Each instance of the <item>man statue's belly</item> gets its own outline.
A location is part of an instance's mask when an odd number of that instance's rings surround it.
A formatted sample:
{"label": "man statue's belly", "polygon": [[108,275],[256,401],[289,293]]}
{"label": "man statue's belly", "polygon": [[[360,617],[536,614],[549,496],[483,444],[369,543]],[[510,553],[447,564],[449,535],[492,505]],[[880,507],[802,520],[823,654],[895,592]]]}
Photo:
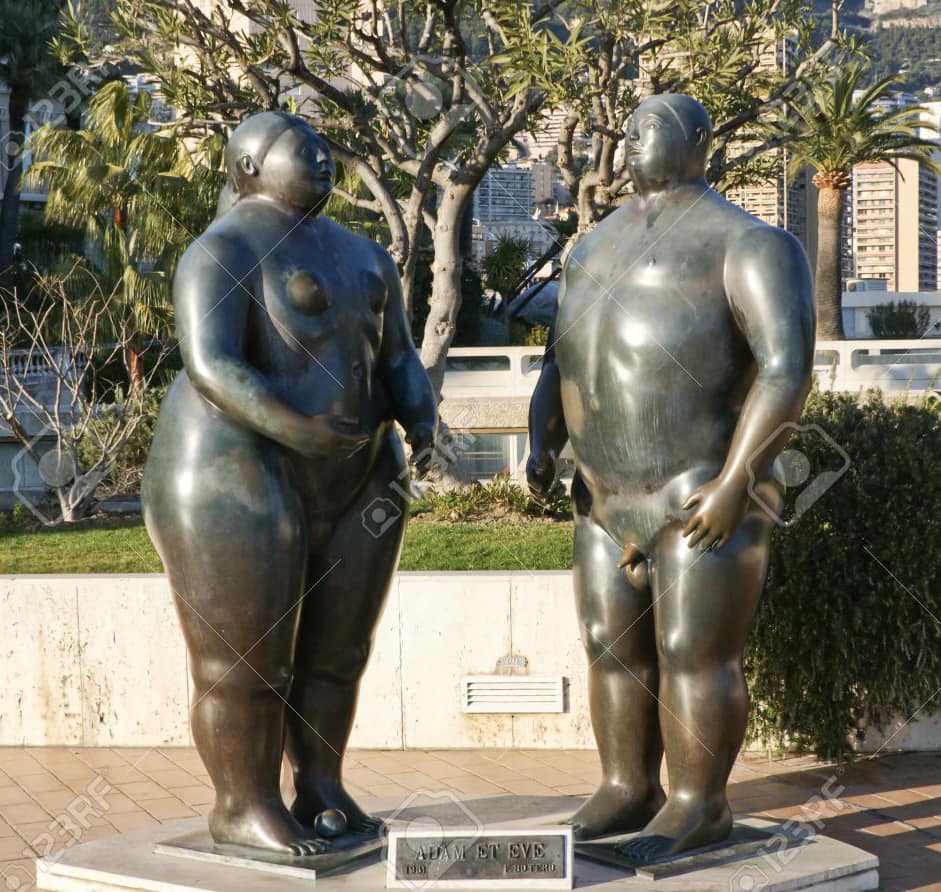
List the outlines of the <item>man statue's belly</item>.
{"label": "man statue's belly", "polygon": [[562,381],[563,410],[577,466],[593,497],[593,514],[617,539],[648,538],[666,523],[681,516],[680,506],[694,488],[717,474],[726,460],[744,391],[751,376],[753,361],[736,327],[723,292],[683,282],[669,283],[645,280],[631,275],[607,297],[585,287],[567,291],[558,315],[556,353]]}

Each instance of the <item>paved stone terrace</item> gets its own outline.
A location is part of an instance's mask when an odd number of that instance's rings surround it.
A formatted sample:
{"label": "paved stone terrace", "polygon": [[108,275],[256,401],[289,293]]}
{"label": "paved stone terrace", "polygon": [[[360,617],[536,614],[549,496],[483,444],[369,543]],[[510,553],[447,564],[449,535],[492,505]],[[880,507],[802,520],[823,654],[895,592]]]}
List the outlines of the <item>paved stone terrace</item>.
{"label": "paved stone terrace", "polygon": [[[207,776],[194,749],[144,749],[0,748],[0,892],[26,892],[33,887],[32,857],[47,856],[76,843],[207,812],[213,797]],[[739,759],[729,788],[735,813],[784,821],[819,822],[821,832],[879,855],[884,890],[941,890],[941,754],[892,755],[861,761],[846,769],[804,758],[770,759],[750,754]],[[471,794],[587,795],[600,778],[597,754],[589,751],[448,750],[444,751],[353,751],[347,756],[347,785],[356,796],[407,797],[419,791]]]}

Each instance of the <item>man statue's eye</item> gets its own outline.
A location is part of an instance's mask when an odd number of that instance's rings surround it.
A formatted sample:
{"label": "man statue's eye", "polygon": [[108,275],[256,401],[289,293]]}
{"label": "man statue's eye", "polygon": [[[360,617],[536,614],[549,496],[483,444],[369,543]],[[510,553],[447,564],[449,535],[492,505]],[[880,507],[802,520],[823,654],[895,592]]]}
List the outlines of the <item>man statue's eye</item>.
{"label": "man statue's eye", "polygon": [[656,120],[652,119],[647,122],[648,129],[654,129],[652,130],[660,129],[660,122]]}

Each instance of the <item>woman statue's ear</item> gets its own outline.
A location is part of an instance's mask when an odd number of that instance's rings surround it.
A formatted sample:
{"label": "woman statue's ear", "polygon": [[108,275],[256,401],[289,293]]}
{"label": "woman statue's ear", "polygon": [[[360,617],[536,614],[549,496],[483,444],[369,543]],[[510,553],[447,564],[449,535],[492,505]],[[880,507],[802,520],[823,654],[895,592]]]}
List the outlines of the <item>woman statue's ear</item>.
{"label": "woman statue's ear", "polygon": [[251,176],[258,176],[258,169],[254,161],[250,155],[244,154],[238,160],[239,169],[246,175]]}
{"label": "woman statue's ear", "polygon": [[707,133],[706,128],[702,126],[698,126],[696,129],[695,137],[696,135],[695,144],[698,147],[702,147],[706,142],[707,138]]}

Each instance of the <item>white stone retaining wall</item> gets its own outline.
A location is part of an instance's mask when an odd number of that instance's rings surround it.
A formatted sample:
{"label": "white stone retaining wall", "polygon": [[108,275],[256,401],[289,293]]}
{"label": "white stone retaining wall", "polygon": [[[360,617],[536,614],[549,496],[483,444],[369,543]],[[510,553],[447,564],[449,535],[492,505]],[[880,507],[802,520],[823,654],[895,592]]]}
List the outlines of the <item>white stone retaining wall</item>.
{"label": "white stone retaining wall", "polygon": [[[587,706],[586,661],[581,645],[568,572],[401,573],[395,578],[364,682],[351,746],[370,748],[586,748],[594,746]],[[189,679],[186,653],[164,575],[0,576],[0,745],[119,746],[189,745],[188,715]],[[466,674],[493,673],[498,659],[509,654],[525,657],[533,675],[561,674],[567,679],[564,714],[472,715],[461,713],[460,678]],[[929,718],[909,723],[889,741],[888,749],[941,749],[941,720]],[[876,749],[903,724],[899,722],[883,735],[867,734],[866,749]]]}

